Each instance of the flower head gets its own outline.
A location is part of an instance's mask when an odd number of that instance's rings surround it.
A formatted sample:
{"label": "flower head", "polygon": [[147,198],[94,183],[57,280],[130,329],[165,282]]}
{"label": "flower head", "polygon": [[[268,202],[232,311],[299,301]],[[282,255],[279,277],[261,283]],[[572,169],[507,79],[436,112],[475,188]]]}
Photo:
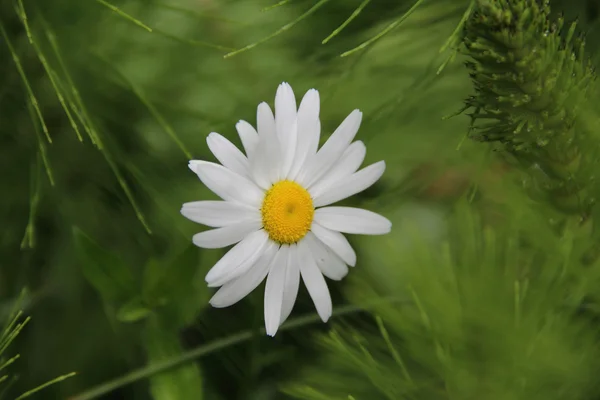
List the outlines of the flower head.
{"label": "flower head", "polygon": [[261,103],[257,110],[257,130],[246,121],[239,121],[236,127],[246,154],[218,133],[210,133],[207,139],[208,147],[220,163],[190,160],[189,167],[209,189],[224,201],[198,201],[184,204],[181,213],[192,221],[216,228],[196,234],[193,243],[202,248],[219,248],[234,245],[208,272],[206,280],[210,287],[221,287],[209,302],[215,307],[227,307],[237,302],[254,290],[266,278],[264,311],[267,334],[273,336],[292,311],[302,278],[322,320],[326,322],[332,314],[332,302],[324,276],[334,280],[341,280],[356,263],[356,253],[342,233],[375,235],[389,233],[392,224],[386,218],[366,210],[348,207],[327,207],[331,204],[367,189],[381,177],[386,166],[383,160],[358,171],[366,155],[365,145],[360,141],[352,142],[360,126],[362,113],[355,109],[341,124],[322,147],[318,149],[320,134],[320,101],[318,91],[311,89],[304,96],[298,108],[291,86],[283,82],[277,90],[274,115],[267,103]]}

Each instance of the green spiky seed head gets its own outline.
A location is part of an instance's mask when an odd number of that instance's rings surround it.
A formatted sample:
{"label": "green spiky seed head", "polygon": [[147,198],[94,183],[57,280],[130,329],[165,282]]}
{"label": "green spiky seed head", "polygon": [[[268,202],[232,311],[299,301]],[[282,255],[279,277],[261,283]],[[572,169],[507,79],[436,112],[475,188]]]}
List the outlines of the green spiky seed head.
{"label": "green spiky seed head", "polygon": [[476,93],[465,101],[473,122],[471,136],[475,140],[500,143],[502,148],[523,166],[537,170],[537,184],[557,208],[568,213],[586,213],[592,202],[586,191],[592,177],[591,168],[596,161],[584,154],[591,135],[580,121],[582,108],[588,98],[589,89],[596,79],[590,63],[584,60],[584,36],[576,34],[576,23],[572,23],[567,30],[563,30],[564,20],[561,15],[554,23],[549,20],[549,3],[532,0],[479,0],[472,15],[465,24],[464,39],[468,66]]}

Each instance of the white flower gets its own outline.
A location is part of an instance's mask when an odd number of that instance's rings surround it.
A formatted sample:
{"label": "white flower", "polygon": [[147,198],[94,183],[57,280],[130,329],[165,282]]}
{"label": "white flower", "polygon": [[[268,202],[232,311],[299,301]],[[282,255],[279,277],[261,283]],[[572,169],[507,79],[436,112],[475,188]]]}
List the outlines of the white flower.
{"label": "white flower", "polygon": [[342,233],[376,235],[389,233],[392,222],[377,214],[363,209],[344,207],[324,207],[367,189],[381,177],[386,165],[382,160],[358,171],[365,157],[367,147],[360,141],[352,142],[361,124],[362,113],[355,109],[341,124],[317,152],[320,135],[320,101],[318,91],[311,89],[305,95],[298,107],[290,84],[282,83],[278,88],[275,99],[275,116],[265,101],[258,106],[256,131],[248,122],[239,121],[236,126],[246,155],[225,138],[217,133],[210,133],[207,139],[208,146],[220,164],[204,161],[191,160],[189,166],[206,186],[223,200],[190,202],[183,205],[181,213],[192,221],[216,228],[196,234],[193,243],[202,248],[220,248],[236,244],[207,272],[206,281],[210,287],[221,287],[209,302],[215,307],[227,307],[237,302],[254,290],[265,278],[264,315],[267,335],[273,336],[292,311],[297,295],[301,276],[322,320],[326,322],[332,314],[332,302],[324,276],[340,281],[356,263],[356,253]]}

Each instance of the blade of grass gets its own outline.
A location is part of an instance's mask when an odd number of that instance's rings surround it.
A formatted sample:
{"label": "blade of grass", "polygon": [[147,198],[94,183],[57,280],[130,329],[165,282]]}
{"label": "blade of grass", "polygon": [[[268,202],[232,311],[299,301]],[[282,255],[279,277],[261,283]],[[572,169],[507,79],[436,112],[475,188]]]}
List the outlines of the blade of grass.
{"label": "blade of grass", "polygon": [[53,379],[35,388],[24,393],[15,399],[16,400],[21,400],[30,396],[52,385],[60,382],[72,377],[76,375],[76,372],[73,372],[66,374]]}
{"label": "blade of grass", "polygon": [[16,360],[20,358],[20,355],[18,354],[9,359],[1,365],[0,366],[0,370],[2,370],[14,363]]}
{"label": "blade of grass", "polygon": [[3,338],[2,344],[0,346],[0,354],[2,354],[6,349],[14,340],[21,331],[27,324],[31,319],[32,318],[28,317],[21,323],[16,324],[12,330],[10,330],[7,336]]}
{"label": "blade of grass", "polygon": [[328,42],[334,37],[338,35],[345,27],[357,17],[368,4],[371,0],[364,0],[354,11],[346,21],[345,21],[337,28],[326,38],[322,41],[322,44],[326,44]]}
{"label": "blade of grass", "polygon": [[236,50],[232,48],[211,43],[193,39],[182,38],[159,29],[155,29],[153,33],[159,34],[168,38],[182,43],[191,45],[196,46],[206,47],[218,50],[227,51]]}
{"label": "blade of grass", "polygon": [[18,0],[17,14],[19,15],[26,31],[30,43],[33,47],[50,80],[52,86],[62,107],[66,114],[72,127],[76,134],[79,141],[82,142],[83,140],[78,127],[73,118],[67,106],[63,95],[56,81],[56,75],[53,71],[40,47],[34,39],[33,35],[29,27],[27,15],[23,4],[23,0]]}
{"label": "blade of grass", "polygon": [[304,19],[312,14],[329,1],[330,0],[321,0],[308,10],[293,21],[285,25],[278,30],[272,34],[256,42],[246,46],[242,48],[229,53],[224,56],[224,58],[228,58],[243,52],[251,49],[259,45],[288,30]]}
{"label": "blade of grass", "polygon": [[409,17],[421,4],[425,0],[417,0],[410,9],[399,18],[386,27],[385,29],[375,36],[356,47],[352,49],[341,54],[341,57],[345,57],[363,49],[378,40],[397,27]]}
{"label": "blade of grass", "polygon": [[241,21],[233,20],[227,18],[211,15],[182,7],[164,2],[158,1],[153,1],[152,4],[154,7],[158,7],[173,11],[175,11],[195,17],[199,19],[207,19],[217,21],[224,22],[241,25],[245,25],[246,23]]}
{"label": "blade of grass", "polygon": [[28,221],[25,231],[25,233],[20,246],[22,250],[26,247],[33,248],[35,245],[35,225],[34,223],[38,204],[40,199],[41,185],[40,158],[42,157],[38,154],[37,161],[31,166],[31,182],[30,189],[31,193],[30,202],[30,207]]}
{"label": "blade of grass", "polygon": [[139,20],[128,14],[119,8],[109,3],[104,0],[95,0],[99,3],[110,9],[112,11],[118,15],[140,27],[148,31],[148,32],[152,32],[154,30]]}
{"label": "blade of grass", "polygon": [[178,146],[188,160],[193,158],[190,152],[185,145],[177,135],[174,130],[160,113],[135,84],[116,68],[106,59],[102,56],[98,54],[93,55],[106,65],[127,85],[140,101],[149,111],[157,122],[167,134]]}
{"label": "blade of grass", "polygon": [[[4,398],[6,394],[9,390],[15,383],[18,379],[18,376],[13,376],[8,383],[9,384],[3,385],[2,391],[0,391],[0,399],[4,399]],[[8,378],[8,375],[6,375],[1,378],[0,377],[2,383],[3,382]]]}
{"label": "blade of grass", "polygon": [[44,133],[49,143],[51,144],[52,140],[40,109],[37,99],[34,94],[28,79],[25,73],[20,60],[8,36],[2,23],[0,21],[0,32],[4,39],[18,71],[24,84],[29,97],[30,102],[34,108],[37,115],[40,121],[41,126]]}
{"label": "blade of grass", "polygon": [[[230,346],[235,345],[250,340],[253,336],[253,330],[246,330],[239,333],[198,347],[187,352],[180,356],[138,369],[118,378],[101,384],[82,393],[69,398],[68,400],[89,400],[96,399],[119,388],[130,384],[137,381],[197,359]],[[289,320],[287,323],[282,325],[279,331],[284,331],[315,323],[320,321],[320,317],[313,313]],[[351,305],[336,308],[331,316],[336,317],[367,311],[366,309]],[[398,301],[398,299],[380,299],[378,302]],[[264,335],[265,331],[264,327],[259,331]]]}
{"label": "blade of grass", "polygon": [[265,12],[284,5],[292,1],[293,0],[281,0],[279,2],[269,6],[263,8],[261,11]]}
{"label": "blade of grass", "polygon": [[55,182],[49,160],[46,146],[41,133],[39,129],[32,103],[27,103],[27,108],[31,118],[34,131],[37,139],[38,145],[38,158],[41,158],[42,162],[51,186],[55,186]]}
{"label": "blade of grass", "polygon": [[79,118],[81,123],[93,144],[102,150],[102,145],[94,130],[90,128],[84,111],[83,101],[66,65],[61,53],[56,37],[54,33],[39,11],[40,10],[36,10],[47,39],[50,44],[55,57],[70,89],[71,93],[73,97],[73,101],[69,101],[72,110]]}
{"label": "blade of grass", "polygon": [[380,316],[376,316],[375,319],[381,334],[394,360],[400,368],[404,377],[406,381],[414,385],[414,382],[411,377],[406,366],[397,350],[395,348],[391,340],[388,332]]}
{"label": "blade of grass", "polygon": [[[145,191],[150,195],[151,201],[155,203],[165,214],[173,218],[177,218],[181,216],[178,208],[174,208],[171,204],[164,200],[163,195],[159,190],[157,190],[150,184],[147,176],[143,174],[141,170],[132,163],[127,163],[128,170],[132,173],[133,176]],[[187,239],[188,235],[178,224],[175,229],[181,234],[181,237]]]}
{"label": "blade of grass", "polygon": [[152,231],[138,205],[129,186],[125,181],[116,163],[110,154],[105,148],[98,131],[82,99],[63,59],[58,43],[54,34],[50,27],[42,17],[40,19],[44,28],[44,30],[53,50],[54,54],[58,61],[64,75],[70,87],[81,116],[86,122],[82,124],[92,141],[100,151],[108,164],[129,201],[138,219],[142,224],[147,232],[151,235]]}
{"label": "blade of grass", "polygon": [[473,10],[475,4],[475,0],[472,0],[460,20],[455,29],[451,35],[445,43],[440,49],[440,53],[444,52],[450,47],[456,47],[452,52],[440,66],[437,72],[438,75],[443,71],[447,64],[448,64],[454,60],[458,52],[458,48],[457,45],[460,41],[460,34],[467,20],[471,14]]}

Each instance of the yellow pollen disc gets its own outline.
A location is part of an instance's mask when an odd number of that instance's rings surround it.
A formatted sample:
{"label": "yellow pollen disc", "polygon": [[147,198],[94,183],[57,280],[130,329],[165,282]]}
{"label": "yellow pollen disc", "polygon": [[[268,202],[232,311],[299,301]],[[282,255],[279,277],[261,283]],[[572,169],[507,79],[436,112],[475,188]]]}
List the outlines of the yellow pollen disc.
{"label": "yellow pollen disc", "polygon": [[266,193],[261,209],[263,225],[265,230],[273,241],[282,244],[290,244],[295,243],[304,237],[309,230],[313,219],[314,211],[313,202],[308,191],[298,184],[292,181],[284,180],[273,185]]}

